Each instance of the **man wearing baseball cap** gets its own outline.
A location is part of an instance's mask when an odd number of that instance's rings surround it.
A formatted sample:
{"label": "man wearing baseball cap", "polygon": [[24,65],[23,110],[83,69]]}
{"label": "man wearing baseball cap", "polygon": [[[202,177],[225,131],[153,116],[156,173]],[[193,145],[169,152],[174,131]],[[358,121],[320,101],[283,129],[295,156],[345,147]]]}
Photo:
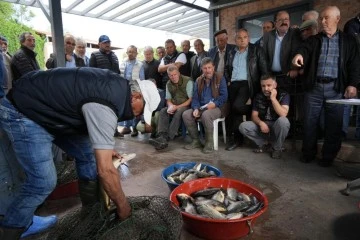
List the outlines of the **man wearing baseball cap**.
{"label": "man wearing baseball cap", "polygon": [[67,153],[75,157],[77,174],[79,179],[79,194],[83,206],[90,206],[99,201],[98,190],[98,179],[111,200],[114,202],[119,219],[123,220],[131,215],[131,208],[121,187],[119,172],[115,168],[112,161],[114,151],[115,141],[113,137],[118,121],[128,120],[143,114],[146,123],[151,125],[151,114],[158,106],[160,99],[157,88],[153,82],[147,80],[130,82],[110,70],[83,68],[59,68],[46,71],[33,71],[17,80],[12,89],[0,103],[0,123],[12,141],[14,150],[20,164],[25,171],[26,177],[21,190],[7,210],[0,224],[0,239],[18,239],[25,230],[35,228],[39,232],[52,226],[57,222],[54,215],[49,222],[46,216],[34,221],[33,218],[34,212],[53,190],[56,184],[56,173],[52,156],[51,146],[54,142]]}

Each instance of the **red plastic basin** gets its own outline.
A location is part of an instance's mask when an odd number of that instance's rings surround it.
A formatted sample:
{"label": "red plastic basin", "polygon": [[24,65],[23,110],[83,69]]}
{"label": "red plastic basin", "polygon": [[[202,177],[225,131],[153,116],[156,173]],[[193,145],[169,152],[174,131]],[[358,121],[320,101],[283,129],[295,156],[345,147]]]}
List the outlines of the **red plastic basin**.
{"label": "red plastic basin", "polygon": [[268,201],[265,195],[254,187],[250,185],[237,180],[226,178],[206,178],[202,179],[199,179],[184,183],[174,189],[170,196],[170,200],[177,206],[179,206],[179,202],[176,198],[176,194],[185,193],[189,195],[194,192],[211,187],[234,188],[241,192],[254,195],[258,200],[264,202],[264,207],[258,212],[252,216],[231,220],[219,220],[199,217],[185,212],[182,212],[184,227],[193,234],[202,238],[212,240],[229,240],[236,239],[248,235],[257,218],[267,210],[268,206]]}

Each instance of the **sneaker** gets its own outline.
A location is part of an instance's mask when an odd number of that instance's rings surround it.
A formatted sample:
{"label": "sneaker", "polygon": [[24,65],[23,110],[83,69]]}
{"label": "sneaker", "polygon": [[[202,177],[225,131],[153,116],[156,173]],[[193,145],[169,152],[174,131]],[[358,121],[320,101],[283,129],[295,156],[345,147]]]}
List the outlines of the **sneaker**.
{"label": "sneaker", "polygon": [[280,151],[282,150],[276,150],[274,149],[271,154],[271,157],[275,159],[281,159],[282,152]]}

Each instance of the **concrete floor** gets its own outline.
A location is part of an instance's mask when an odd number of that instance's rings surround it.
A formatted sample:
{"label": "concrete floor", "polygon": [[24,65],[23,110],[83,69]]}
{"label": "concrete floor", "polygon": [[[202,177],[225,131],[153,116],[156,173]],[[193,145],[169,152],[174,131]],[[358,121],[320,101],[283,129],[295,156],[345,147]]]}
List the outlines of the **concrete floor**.
{"label": "concrete floor", "polygon": [[[170,192],[166,184],[161,178],[161,171],[167,166],[173,163],[191,161],[208,163],[222,170],[224,176],[242,181],[255,186],[264,192],[269,201],[269,210],[258,218],[254,227],[254,233],[244,239],[262,240],[267,239],[316,239],[323,240],[342,239],[347,240],[360,239],[360,214],[359,209],[360,191],[354,191],[347,197],[340,194],[339,190],[344,189],[348,180],[338,177],[334,167],[326,168],[319,167],[315,162],[307,164],[299,162],[300,152],[291,150],[292,143],[287,139],[286,146],[288,150],[284,152],[281,160],[271,159],[267,153],[258,154],[252,153],[252,146],[248,143],[232,152],[224,150],[225,146],[223,142],[219,142],[219,151],[206,155],[201,153],[199,149],[188,151],[183,149],[184,141],[180,138],[170,142],[167,149],[159,152],[147,143],[149,135],[140,135],[134,139],[126,135],[124,139],[118,139],[116,143],[116,151],[129,153],[133,152],[137,154],[136,158],[128,162],[128,167],[122,166],[120,170],[122,175],[122,185],[127,196],[145,196],[154,195],[169,196]],[[64,214],[63,210],[59,210],[59,205],[68,211],[73,207],[79,205],[77,196],[69,199],[49,201],[40,209],[39,213],[51,213]],[[353,156],[359,156],[359,142],[353,140],[348,142],[352,145]],[[199,239],[183,229],[181,240],[194,240]],[[297,144],[298,149],[301,144]]]}

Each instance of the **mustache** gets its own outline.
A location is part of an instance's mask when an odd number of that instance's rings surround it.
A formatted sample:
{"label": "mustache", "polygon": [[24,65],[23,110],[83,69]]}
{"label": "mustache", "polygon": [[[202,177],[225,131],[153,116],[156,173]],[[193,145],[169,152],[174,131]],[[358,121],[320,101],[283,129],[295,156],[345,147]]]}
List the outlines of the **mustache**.
{"label": "mustache", "polygon": [[288,24],[284,23],[282,23],[281,26],[288,26]]}

